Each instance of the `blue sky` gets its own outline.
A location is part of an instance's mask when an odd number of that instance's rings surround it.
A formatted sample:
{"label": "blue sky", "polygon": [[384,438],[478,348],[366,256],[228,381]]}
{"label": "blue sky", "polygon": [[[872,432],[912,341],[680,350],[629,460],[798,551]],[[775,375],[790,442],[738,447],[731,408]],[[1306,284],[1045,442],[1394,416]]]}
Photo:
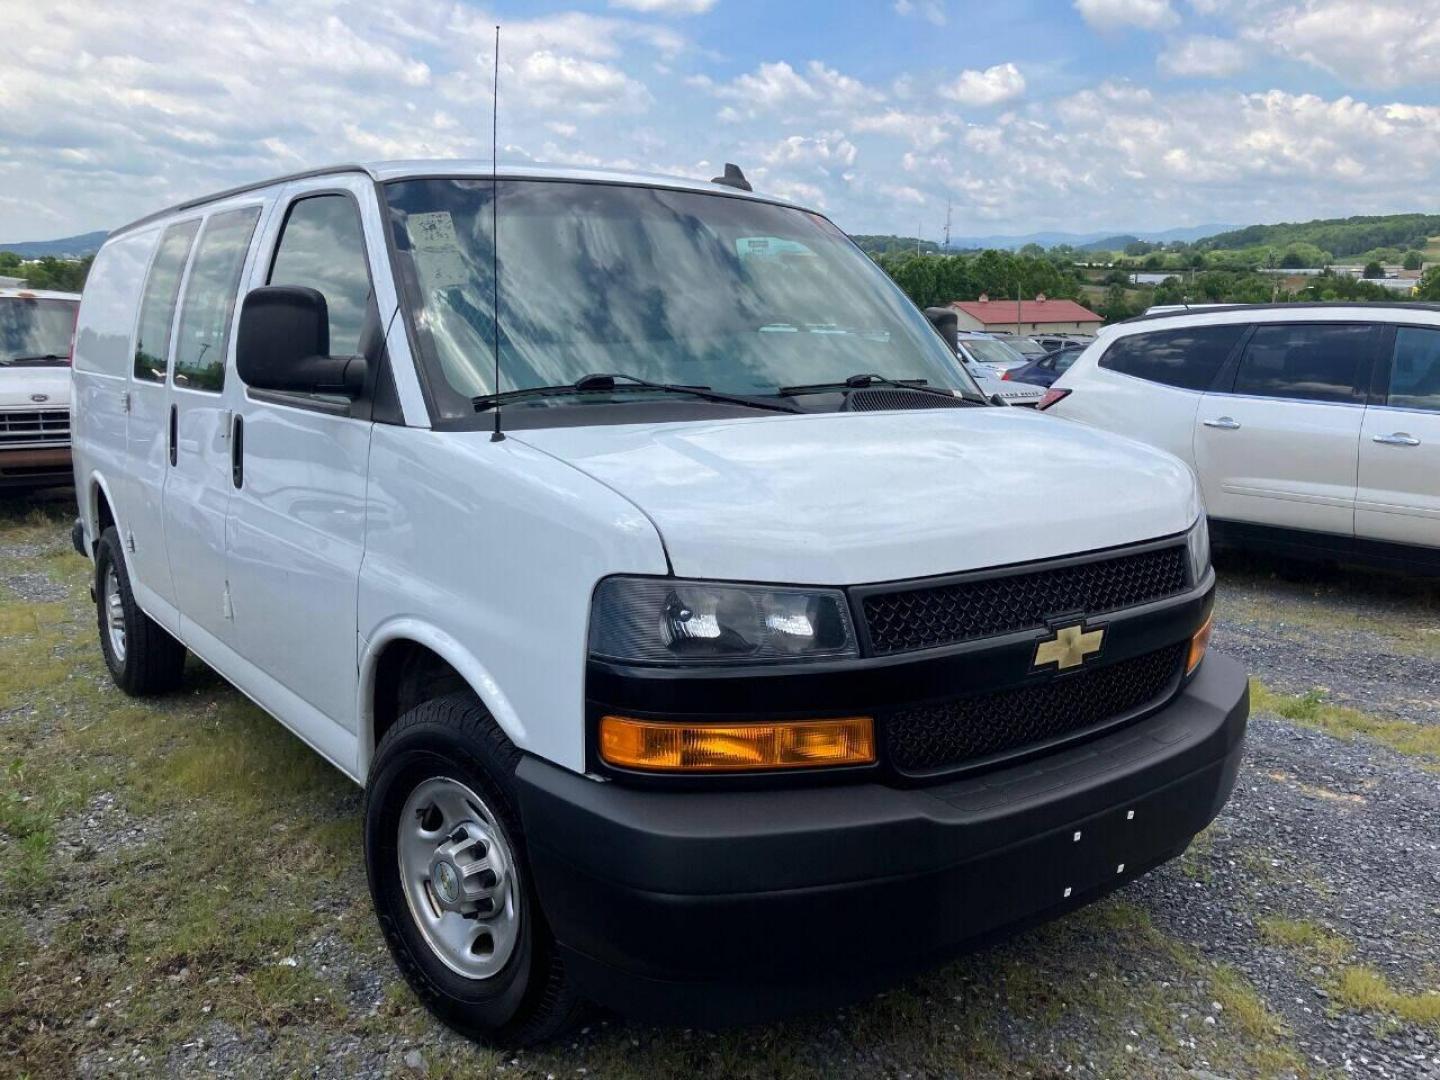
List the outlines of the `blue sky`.
{"label": "blue sky", "polygon": [[112,0],[53,0],[7,7],[0,66],[0,241],[46,238],[119,224],[170,202],[241,182],[340,160],[409,156],[488,156],[492,25],[504,24],[501,88],[502,157],[708,176],[733,159],[763,188],[821,208],[849,231],[939,234],[950,201],[956,235],[1161,228],[1440,208],[1440,5],[1423,0],[968,0],[616,0],[471,3],[466,0],[169,0],[163,5]]}

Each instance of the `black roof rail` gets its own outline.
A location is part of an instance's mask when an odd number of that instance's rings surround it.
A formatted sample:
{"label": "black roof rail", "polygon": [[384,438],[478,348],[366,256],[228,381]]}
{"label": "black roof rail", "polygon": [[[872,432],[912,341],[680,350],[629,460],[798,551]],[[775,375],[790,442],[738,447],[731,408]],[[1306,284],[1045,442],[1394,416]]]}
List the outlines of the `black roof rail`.
{"label": "black roof rail", "polygon": [[1311,311],[1322,309],[1421,311],[1440,313],[1440,303],[1423,301],[1298,301],[1255,304],[1222,304],[1208,305],[1203,303],[1176,310],[1144,314],[1122,320],[1122,324],[1135,323],[1192,315],[1231,314],[1242,314],[1255,311]]}

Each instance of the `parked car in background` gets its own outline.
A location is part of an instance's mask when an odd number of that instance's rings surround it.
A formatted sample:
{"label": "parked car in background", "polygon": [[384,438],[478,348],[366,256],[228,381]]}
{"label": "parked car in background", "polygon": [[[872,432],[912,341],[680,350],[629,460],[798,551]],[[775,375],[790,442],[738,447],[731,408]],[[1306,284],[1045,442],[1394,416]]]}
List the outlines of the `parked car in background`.
{"label": "parked car in background", "polygon": [[1440,571],[1440,305],[1416,303],[1242,305],[1141,317],[1110,328],[1053,385],[1042,408],[1061,416],[1150,442],[1190,463],[1200,478],[1216,542],[1311,556],[1372,561],[1399,569]]}
{"label": "parked car in background", "polygon": [[1004,341],[983,332],[971,331],[957,331],[957,350],[964,355],[977,367],[987,369],[998,379],[1007,371],[1027,364],[1027,358]]}
{"label": "parked car in background", "polygon": [[0,489],[34,488],[71,483],[70,428],[71,348],[80,296],[71,293],[7,288],[0,289]]}
{"label": "parked car in background", "polygon": [[1045,387],[1051,386],[1060,375],[1064,374],[1084,350],[1086,346],[1078,342],[1072,341],[1021,367],[1008,370],[1002,376],[1002,380]]}
{"label": "parked car in background", "polygon": [[1095,340],[1094,335],[1066,334],[1054,334],[1052,335],[1037,335],[1034,340],[1049,352],[1068,347],[1086,347]]}
{"label": "parked car in background", "polygon": [[[1038,408],[1044,397],[1044,389],[1031,384],[1006,381],[1003,374],[1009,368],[1004,366],[1013,363],[1013,351],[1003,352],[993,349],[994,345],[1004,345],[983,334],[971,334],[967,344],[961,344],[965,336],[958,331],[958,318],[952,309],[945,307],[932,307],[925,309],[926,316],[952,350],[965,371],[988,397],[997,398],[1006,404],[1021,407]],[[989,354],[996,362],[982,363],[977,356]]]}
{"label": "parked car in background", "polygon": [[1028,360],[1037,359],[1047,354],[1050,350],[1033,337],[990,331],[991,336],[1009,346]]}
{"label": "parked car in background", "polygon": [[421,1001],[454,1029],[503,1046],[554,1038],[589,997],[631,1015],[713,1026],[852,1001],[1015,927],[1061,916],[1179,855],[1222,808],[1236,780],[1249,706],[1241,666],[1207,652],[1215,585],[1196,480],[1180,461],[1130,440],[991,404],[897,285],[817,211],[753,193],[733,165],[719,182],[446,160],[321,169],[184,203],[110,232],[89,273],[75,352],[77,547],[93,559],[100,650],[115,683],[133,696],[175,689],[190,650],[365,789],[363,839],[369,886],[387,945]]}

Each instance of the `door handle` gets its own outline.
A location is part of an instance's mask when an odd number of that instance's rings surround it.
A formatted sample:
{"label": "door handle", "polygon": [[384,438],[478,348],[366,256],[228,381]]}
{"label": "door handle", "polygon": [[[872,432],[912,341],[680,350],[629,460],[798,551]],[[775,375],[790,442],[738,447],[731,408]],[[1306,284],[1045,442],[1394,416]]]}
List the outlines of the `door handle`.
{"label": "door handle", "polygon": [[1372,437],[1372,441],[1378,444],[1400,446],[1421,446],[1421,440],[1403,432],[1398,432],[1387,435],[1376,435]]}
{"label": "door handle", "polygon": [[241,488],[243,484],[243,438],[244,432],[243,417],[235,414],[233,422],[233,430],[231,442],[232,464],[232,483],[235,488]]}
{"label": "door handle", "polygon": [[1242,426],[1239,422],[1228,416],[1222,416],[1218,418],[1202,420],[1202,423],[1208,427],[1226,430],[1236,430]]}
{"label": "door handle", "polygon": [[169,443],[168,447],[169,463],[174,467],[177,463],[177,407],[172,402],[169,413],[168,436]]}

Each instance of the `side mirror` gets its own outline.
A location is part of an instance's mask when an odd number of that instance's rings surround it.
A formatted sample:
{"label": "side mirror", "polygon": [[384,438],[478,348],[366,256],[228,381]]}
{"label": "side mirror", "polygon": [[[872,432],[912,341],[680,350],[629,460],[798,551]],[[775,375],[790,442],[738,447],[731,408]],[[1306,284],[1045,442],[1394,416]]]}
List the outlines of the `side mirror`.
{"label": "side mirror", "polygon": [[924,314],[948,345],[952,352],[958,352],[958,315],[953,309],[942,307],[929,307],[924,310]]}
{"label": "side mirror", "polygon": [[366,378],[366,362],[362,356],[329,356],[328,308],[324,297],[317,289],[299,286],[265,286],[250,291],[243,301],[236,343],[237,372],[246,385],[255,389],[309,393],[339,394],[354,400],[363,394]]}

